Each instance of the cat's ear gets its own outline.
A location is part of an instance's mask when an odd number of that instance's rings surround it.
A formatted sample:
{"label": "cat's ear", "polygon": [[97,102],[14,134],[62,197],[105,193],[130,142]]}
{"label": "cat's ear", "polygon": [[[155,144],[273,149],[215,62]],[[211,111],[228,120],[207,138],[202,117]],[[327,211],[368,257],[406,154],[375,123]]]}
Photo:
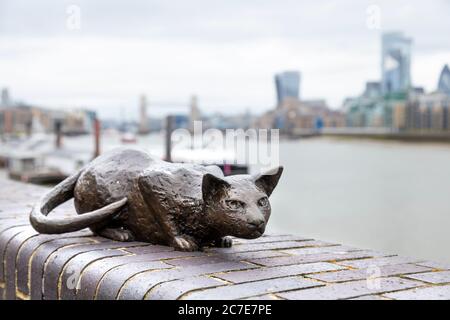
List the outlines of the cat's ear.
{"label": "cat's ear", "polygon": [[271,195],[279,180],[283,171],[283,167],[279,165],[279,167],[272,169],[269,170],[263,173],[258,174],[254,176],[252,176],[256,186],[261,189],[269,196]]}
{"label": "cat's ear", "polygon": [[204,200],[220,193],[226,190],[230,185],[228,182],[221,178],[209,173],[207,173],[203,176],[202,185],[202,195]]}

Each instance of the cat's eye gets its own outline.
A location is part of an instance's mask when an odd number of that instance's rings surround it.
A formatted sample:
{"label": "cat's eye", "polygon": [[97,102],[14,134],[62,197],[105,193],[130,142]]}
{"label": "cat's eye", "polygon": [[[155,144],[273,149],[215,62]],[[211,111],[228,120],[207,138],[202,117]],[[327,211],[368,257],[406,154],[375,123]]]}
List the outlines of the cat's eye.
{"label": "cat's eye", "polygon": [[228,207],[234,210],[240,209],[244,207],[246,205],[242,202],[237,200],[226,200],[226,203]]}
{"label": "cat's eye", "polygon": [[269,202],[268,203],[268,198],[266,197],[264,197],[258,200],[258,205],[262,207],[266,207],[267,206]]}

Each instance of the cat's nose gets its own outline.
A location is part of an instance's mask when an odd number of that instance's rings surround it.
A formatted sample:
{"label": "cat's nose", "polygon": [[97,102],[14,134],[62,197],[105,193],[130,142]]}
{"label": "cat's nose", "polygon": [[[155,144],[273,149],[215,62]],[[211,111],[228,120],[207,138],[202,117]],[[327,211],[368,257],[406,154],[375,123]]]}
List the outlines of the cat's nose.
{"label": "cat's nose", "polygon": [[255,220],[249,221],[249,224],[255,226],[255,228],[259,229],[263,227],[265,223],[265,220],[261,219],[257,219]]}

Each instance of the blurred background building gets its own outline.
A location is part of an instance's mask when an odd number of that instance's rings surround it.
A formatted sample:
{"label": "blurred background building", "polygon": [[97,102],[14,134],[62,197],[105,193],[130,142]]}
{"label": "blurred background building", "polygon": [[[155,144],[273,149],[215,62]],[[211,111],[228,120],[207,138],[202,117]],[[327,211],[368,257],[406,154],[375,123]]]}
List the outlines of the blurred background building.
{"label": "blurred background building", "polygon": [[191,133],[192,132],[194,131],[194,122],[196,121],[200,121],[201,119],[201,113],[199,108],[198,107],[198,103],[197,96],[193,95],[191,98],[190,109],[190,125],[189,129]]}
{"label": "blurred background building", "polygon": [[150,131],[150,127],[149,120],[147,114],[147,99],[145,95],[140,96],[140,110],[139,129],[139,134],[143,134],[144,135],[149,133]]}
{"label": "blurred background building", "polygon": [[400,32],[391,32],[382,34],[382,77],[381,84],[383,94],[392,93],[405,92],[410,88],[411,82],[411,74],[410,70],[411,58],[411,45],[412,41],[410,38],[406,37]]}
{"label": "blurred background building", "polygon": [[449,65],[445,65],[440,75],[438,85],[438,91],[450,95],[450,70],[448,66]]}
{"label": "blurred background building", "polygon": [[94,120],[96,119],[96,112],[91,110],[79,108],[74,108],[62,110],[60,109],[51,109],[20,102],[15,102],[10,95],[8,89],[4,88],[2,91],[0,110],[0,133],[4,136],[29,136],[33,133],[50,133],[54,132],[55,121],[62,122],[63,133],[67,135],[71,135],[88,134],[92,133]]}
{"label": "blurred background building", "polygon": [[253,127],[268,129],[279,129],[281,134],[292,137],[299,136],[314,135],[320,132],[323,127],[341,127],[345,125],[345,116],[340,110],[331,110],[324,99],[304,100],[300,98],[301,74],[299,71],[285,71],[275,75],[275,87],[277,98],[276,107],[257,118]]}
{"label": "blurred background building", "polygon": [[426,93],[423,88],[413,86],[411,79],[411,47],[412,39],[405,36],[400,32],[390,32],[382,35],[381,82],[373,81],[367,82],[364,91],[361,95],[345,99],[342,106],[342,110],[346,115],[346,127],[361,128],[386,128],[394,132],[435,133],[449,131],[450,79],[450,71],[447,65],[444,66],[438,80],[438,86],[435,91]]}
{"label": "blurred background building", "polygon": [[275,75],[275,82],[277,97],[277,101],[278,105],[282,104],[285,99],[288,98],[300,99],[300,78],[301,80],[300,72],[296,71],[285,71]]}

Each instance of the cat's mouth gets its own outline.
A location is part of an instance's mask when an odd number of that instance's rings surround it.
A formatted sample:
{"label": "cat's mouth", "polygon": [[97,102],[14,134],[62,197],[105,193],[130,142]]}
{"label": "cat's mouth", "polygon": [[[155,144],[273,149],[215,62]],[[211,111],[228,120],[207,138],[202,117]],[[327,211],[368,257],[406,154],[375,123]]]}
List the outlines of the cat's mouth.
{"label": "cat's mouth", "polygon": [[262,230],[254,230],[254,231],[248,234],[247,235],[245,238],[250,239],[254,239],[259,237],[265,232]]}
{"label": "cat's mouth", "polygon": [[264,232],[265,230],[265,225],[264,223],[259,225],[251,224],[250,223],[248,224],[249,230],[250,232],[248,233],[247,238],[252,239],[260,237]]}

